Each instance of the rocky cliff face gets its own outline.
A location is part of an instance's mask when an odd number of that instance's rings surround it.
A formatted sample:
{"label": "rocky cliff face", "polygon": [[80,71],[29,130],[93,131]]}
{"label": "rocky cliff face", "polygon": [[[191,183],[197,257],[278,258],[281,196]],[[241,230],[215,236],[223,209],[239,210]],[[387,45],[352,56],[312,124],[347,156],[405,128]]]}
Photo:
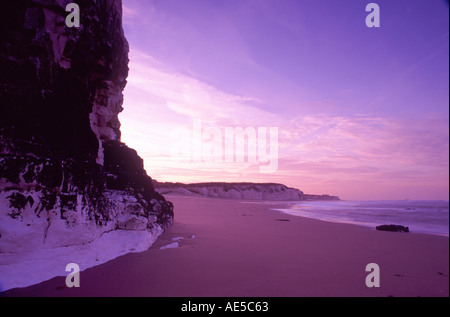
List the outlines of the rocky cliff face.
{"label": "rocky cliff face", "polygon": [[117,115],[122,111],[123,93],[128,72],[128,45],[121,25],[122,5],[120,0],[77,0],[80,10],[80,28],[65,25],[67,0],[20,0],[16,1],[2,1],[0,7],[0,253],[14,253],[90,242],[107,232],[119,229],[132,230],[146,230],[154,236],[173,220],[173,206],[154,190],[151,179],[144,170],[142,160],[135,151],[120,142],[120,123]]}

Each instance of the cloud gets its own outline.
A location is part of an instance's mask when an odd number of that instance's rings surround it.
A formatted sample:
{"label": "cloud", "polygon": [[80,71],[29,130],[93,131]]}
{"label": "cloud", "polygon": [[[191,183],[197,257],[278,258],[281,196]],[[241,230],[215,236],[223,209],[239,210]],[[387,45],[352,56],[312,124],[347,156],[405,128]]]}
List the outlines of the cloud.
{"label": "cloud", "polygon": [[125,93],[127,103],[144,102],[148,103],[148,107],[152,107],[152,100],[154,105],[163,103],[165,109],[159,109],[167,112],[169,109],[173,115],[179,115],[188,119],[197,118],[220,124],[227,124],[231,122],[257,126],[263,123],[276,120],[277,115],[260,109],[254,105],[259,105],[262,101],[250,96],[242,96],[226,93],[211,85],[189,76],[180,73],[150,56],[134,49],[130,54],[130,73]]}
{"label": "cloud", "polygon": [[139,15],[139,11],[131,7],[124,4],[122,5],[123,17],[125,19],[130,19],[134,18]]}
{"label": "cloud", "polygon": [[205,173],[220,173],[224,171],[234,173],[246,170],[255,169],[255,164],[245,164],[241,167],[236,163],[230,165],[198,164],[176,161],[177,157],[169,161],[165,159],[161,160],[158,158],[172,156],[172,150],[180,140],[171,138],[174,131],[183,131],[182,141],[187,144],[187,152],[186,157],[193,156],[192,149],[194,121],[202,121],[202,129],[215,128],[220,130],[224,137],[224,129],[228,127],[251,127],[256,130],[260,127],[270,127],[282,123],[283,119],[272,113],[257,108],[261,101],[250,96],[240,96],[227,93],[211,85],[177,71],[152,57],[134,49],[130,54],[130,69],[127,86],[124,92],[124,111],[120,116],[122,136],[122,140],[132,147],[137,149],[145,159],[146,165],[149,169],[168,173],[170,169],[184,170],[189,169],[200,169]]}
{"label": "cloud", "polygon": [[[145,159],[147,169],[161,179],[174,178],[178,172],[181,181],[188,179],[233,180],[239,175],[240,179],[284,182],[297,182],[309,180],[310,185],[330,183],[338,178],[341,183],[360,182],[367,178],[379,182],[403,183],[407,180],[418,183],[428,181],[432,178],[442,181],[448,173],[448,123],[444,117],[429,116],[416,120],[404,118],[361,115],[336,115],[318,114],[292,117],[279,115],[258,108],[262,101],[250,96],[232,95],[198,79],[182,74],[144,53],[135,50],[130,53],[130,74],[125,92],[125,111],[121,116],[123,137],[127,143],[138,149]],[[278,171],[272,175],[260,176],[255,164],[225,166],[222,162],[203,164],[170,159],[174,140],[170,139],[171,132],[179,128],[185,128],[188,134],[186,142],[190,143],[194,119],[201,119],[204,127],[214,127],[222,130],[226,127],[267,127],[274,126],[279,128],[279,152]]]}
{"label": "cloud", "polygon": [[291,129],[285,134],[287,143],[296,143],[297,147],[305,152],[306,157],[316,156],[318,158],[322,155],[326,157],[334,156],[355,157],[368,162],[396,164],[431,164],[443,165],[448,159],[448,124],[445,118],[435,117],[425,117],[420,120],[412,120],[389,117],[349,116],[335,116],[320,115],[296,118],[291,121]]}
{"label": "cloud", "polygon": [[[144,157],[146,166],[152,175],[163,180],[236,180],[285,182],[292,186],[307,184],[312,188],[318,188],[322,185],[342,184],[348,187],[356,183],[367,189],[372,182],[428,184],[432,180],[448,183],[448,118],[437,116],[407,117],[388,111],[374,115],[355,114],[355,105],[345,105],[346,100],[352,101],[362,93],[357,83],[341,90],[340,95],[330,97],[308,94],[309,98],[299,98],[298,85],[286,87],[288,83],[256,62],[243,35],[233,21],[222,18],[213,20],[208,30],[201,28],[202,19],[191,21],[178,12],[178,15],[153,6],[151,1],[126,0],[124,4],[124,20],[132,46],[130,54],[130,73],[125,91],[125,109],[121,116],[123,140],[138,151]],[[279,158],[277,174],[261,175],[255,165],[226,167],[219,164],[197,164],[172,160],[170,132],[181,127],[191,134],[193,119],[201,119],[205,127],[215,127],[222,130],[226,127],[278,127]],[[286,20],[271,10],[273,4],[261,5],[260,10],[284,29],[302,35],[304,26],[293,20]],[[401,85],[391,85],[392,89],[385,90],[373,96],[374,104],[391,103],[404,97],[397,92]],[[212,70],[201,74],[227,75],[214,80],[200,76],[189,67],[194,65]],[[398,82],[416,68],[423,64],[418,64],[396,77]],[[219,34],[221,39],[219,47],[211,46],[211,40]],[[234,86],[233,79],[242,90],[225,89]],[[251,77],[248,73],[249,69],[260,76]],[[227,68],[240,71],[227,73]],[[233,78],[242,73],[244,78]],[[260,2],[248,1],[258,6]],[[228,91],[240,91],[245,93],[232,93]],[[320,87],[326,87],[327,80]],[[273,109],[272,113],[263,109]]]}

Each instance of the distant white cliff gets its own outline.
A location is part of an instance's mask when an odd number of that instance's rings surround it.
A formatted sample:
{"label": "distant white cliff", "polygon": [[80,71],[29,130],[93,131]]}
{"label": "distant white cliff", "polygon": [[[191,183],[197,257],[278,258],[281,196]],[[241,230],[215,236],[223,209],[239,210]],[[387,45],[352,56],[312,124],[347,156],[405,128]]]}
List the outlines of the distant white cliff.
{"label": "distant white cliff", "polygon": [[232,199],[258,200],[279,201],[315,200],[339,200],[339,197],[327,195],[315,195],[305,194],[299,189],[287,187],[286,185],[274,183],[219,183],[215,182],[211,183],[195,183],[191,184],[175,183],[162,183],[154,180],[155,190],[161,194],[175,194],[189,196],[197,196]]}

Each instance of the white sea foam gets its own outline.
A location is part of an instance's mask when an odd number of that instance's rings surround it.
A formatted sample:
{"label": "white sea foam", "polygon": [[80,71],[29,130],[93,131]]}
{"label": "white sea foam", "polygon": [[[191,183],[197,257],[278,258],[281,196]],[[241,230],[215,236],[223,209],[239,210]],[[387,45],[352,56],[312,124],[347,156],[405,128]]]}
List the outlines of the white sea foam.
{"label": "white sea foam", "polygon": [[411,232],[449,236],[449,201],[429,201],[407,200],[391,201],[387,200],[381,201],[344,201],[308,201],[292,203],[291,208],[281,209],[276,209],[288,214],[334,222],[351,223],[375,228],[375,226],[385,224],[396,224],[408,226]]}
{"label": "white sea foam", "polygon": [[176,242],[160,247],[161,250],[166,249],[174,248],[178,248],[179,247],[179,243],[177,242]]}

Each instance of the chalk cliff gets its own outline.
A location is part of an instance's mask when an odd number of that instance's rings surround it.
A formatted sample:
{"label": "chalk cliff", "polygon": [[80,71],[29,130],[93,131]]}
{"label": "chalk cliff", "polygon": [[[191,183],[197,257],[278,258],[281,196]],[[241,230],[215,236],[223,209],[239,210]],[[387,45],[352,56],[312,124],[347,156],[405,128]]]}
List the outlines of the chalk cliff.
{"label": "chalk cliff", "polygon": [[220,183],[216,182],[208,183],[194,183],[190,184],[163,182],[158,182],[154,180],[155,189],[162,194],[173,194],[191,196],[201,196],[219,198],[255,200],[282,201],[315,200],[339,200],[338,196],[322,195],[315,195],[305,194],[299,189],[287,187],[286,185],[274,183]]}
{"label": "chalk cliff", "polygon": [[[143,162],[136,152],[120,141],[120,123],[117,115],[122,111],[123,93],[128,73],[128,45],[122,29],[122,5],[120,0],[76,0],[80,8],[80,27],[68,28],[65,22],[67,0],[21,0],[17,1],[1,1],[0,6],[0,265],[10,261],[9,255],[20,255],[17,259],[32,259],[38,251],[89,244],[109,233],[119,230],[136,233],[136,239],[148,239],[147,248],[173,219],[173,205],[154,189],[151,179],[143,168]],[[124,245],[123,250],[132,250],[141,242],[128,239],[129,245]],[[0,286],[6,287],[0,272]]]}

